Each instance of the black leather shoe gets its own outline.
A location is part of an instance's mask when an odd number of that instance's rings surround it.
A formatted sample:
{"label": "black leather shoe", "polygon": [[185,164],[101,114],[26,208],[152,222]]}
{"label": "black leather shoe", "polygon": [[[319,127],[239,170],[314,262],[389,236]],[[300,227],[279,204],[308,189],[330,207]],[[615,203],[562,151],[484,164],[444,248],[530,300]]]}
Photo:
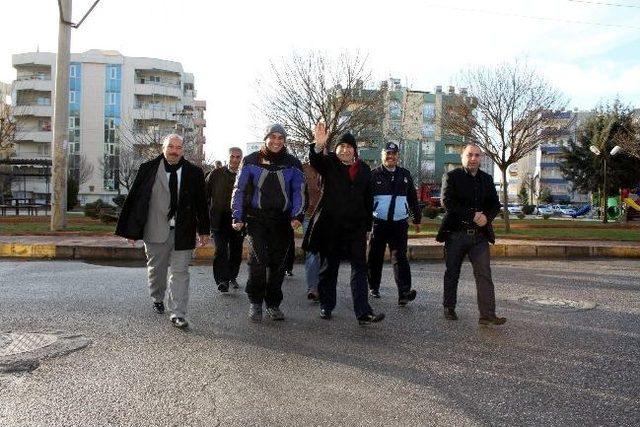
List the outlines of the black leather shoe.
{"label": "black leather shoe", "polygon": [[229,290],[229,283],[227,282],[221,282],[218,286],[218,290],[223,293],[227,293]]}
{"label": "black leather shoe", "polygon": [[156,313],[161,314],[162,314],[165,312],[165,308],[163,302],[154,302],[153,305],[153,309]]}
{"label": "black leather shoe", "polygon": [[398,303],[400,306],[404,306],[409,302],[415,300],[417,294],[416,290],[412,289],[401,296],[399,298]]}
{"label": "black leather shoe", "polygon": [[450,320],[458,320],[458,317],[453,307],[445,307],[444,310],[444,315],[445,319]]}
{"label": "black leather shoe", "polygon": [[375,290],[373,289],[371,290],[370,291],[370,295],[374,298],[381,298],[379,290]]}
{"label": "black leather shoe", "polygon": [[482,325],[501,325],[505,323],[506,323],[507,319],[504,317],[499,317],[496,316],[488,318],[484,317],[479,318],[479,322],[478,323]]}
{"label": "black leather shoe", "polygon": [[370,313],[372,314],[368,314],[358,317],[357,319],[359,324],[362,325],[367,325],[372,323],[376,323],[381,321],[385,318],[385,314],[384,313],[380,313],[376,314]]}
{"label": "black leather shoe", "polygon": [[325,309],[321,309],[320,312],[320,317],[321,319],[330,320],[332,317],[332,312],[329,310]]}

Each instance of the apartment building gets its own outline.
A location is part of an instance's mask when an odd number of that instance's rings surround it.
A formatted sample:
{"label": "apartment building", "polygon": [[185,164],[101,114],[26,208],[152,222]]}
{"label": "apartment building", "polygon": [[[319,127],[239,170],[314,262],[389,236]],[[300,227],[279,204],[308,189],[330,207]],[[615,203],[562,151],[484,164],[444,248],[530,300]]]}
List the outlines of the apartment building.
{"label": "apartment building", "polygon": [[[90,50],[85,52],[72,54],[69,70],[69,135],[67,147],[69,156],[69,176],[80,181],[80,203],[90,202],[100,198],[107,201],[124,190],[119,183],[121,145],[126,141],[144,141],[139,135],[152,135],[151,141],[158,141],[165,133],[176,132],[184,135],[192,131],[195,136],[193,152],[203,156],[204,136],[202,130],[205,125],[204,114],[206,103],[195,100],[194,76],[184,71],[180,63],[156,58],[128,57],[111,50]],[[12,62],[17,74],[12,86],[12,105],[19,129],[16,140],[16,158],[25,160],[25,178],[12,189],[18,196],[49,200],[48,180],[39,175],[37,161],[51,161],[52,125],[56,53],[31,52],[13,55]]]}

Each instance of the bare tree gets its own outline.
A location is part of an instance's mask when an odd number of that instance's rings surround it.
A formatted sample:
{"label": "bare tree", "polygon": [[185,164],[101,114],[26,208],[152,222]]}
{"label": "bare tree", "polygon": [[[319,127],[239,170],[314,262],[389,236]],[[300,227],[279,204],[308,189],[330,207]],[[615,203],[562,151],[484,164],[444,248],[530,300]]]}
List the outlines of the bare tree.
{"label": "bare tree", "polygon": [[[0,90],[0,161],[6,161],[15,154],[15,141],[18,128],[11,112],[11,106],[4,101],[4,94]],[[11,182],[13,178],[13,166],[9,164],[0,164],[0,200],[4,200],[4,195],[10,193],[11,186]]]}
{"label": "bare tree", "polygon": [[78,164],[79,168],[78,169],[78,184],[83,185],[89,182],[93,176],[94,172],[94,165],[90,162],[88,160],[84,154],[80,156]]}
{"label": "bare tree", "polygon": [[329,141],[333,141],[338,135],[350,130],[359,140],[365,140],[367,131],[380,125],[383,115],[381,90],[373,89],[365,89],[371,80],[371,74],[366,65],[366,59],[357,54],[344,52],[332,58],[318,51],[310,51],[304,54],[295,53],[278,63],[272,62],[270,79],[266,82],[258,81],[258,91],[261,101],[255,108],[261,123],[274,122],[283,124],[289,134],[288,150],[299,158],[303,158],[306,153],[305,145],[313,141],[313,129],[319,121],[326,123]]}
{"label": "bare tree", "polygon": [[543,141],[566,133],[571,124],[561,120],[554,120],[554,111],[561,110],[565,107],[566,102],[562,94],[524,62],[517,61],[513,63],[506,63],[493,67],[481,67],[464,71],[461,77],[463,85],[467,86],[471,96],[447,105],[441,125],[450,133],[462,136],[469,142],[477,144],[496,165],[500,169],[502,177],[503,215],[505,219],[505,230],[509,232],[510,228],[507,206],[508,189],[507,170],[513,164],[535,149]]}

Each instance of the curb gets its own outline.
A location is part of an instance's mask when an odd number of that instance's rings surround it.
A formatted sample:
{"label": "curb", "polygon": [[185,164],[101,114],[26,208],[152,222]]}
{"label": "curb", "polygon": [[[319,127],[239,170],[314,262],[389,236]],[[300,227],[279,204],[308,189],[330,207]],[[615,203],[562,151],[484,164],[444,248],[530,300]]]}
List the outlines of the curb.
{"label": "curb", "polygon": [[[144,249],[140,247],[120,247],[42,244],[0,243],[0,258],[44,259],[59,260],[146,260]],[[495,258],[587,258],[592,257],[629,258],[633,259],[640,258],[640,247],[622,246],[587,246],[495,244],[490,247],[491,256]],[[407,253],[409,260],[419,261],[428,260],[444,260],[444,247],[440,245],[409,245]],[[213,259],[214,247],[196,248],[194,260],[207,261]],[[296,259],[302,262],[304,255],[300,248],[296,248]],[[245,245],[243,252],[243,259],[247,259],[248,251]]]}

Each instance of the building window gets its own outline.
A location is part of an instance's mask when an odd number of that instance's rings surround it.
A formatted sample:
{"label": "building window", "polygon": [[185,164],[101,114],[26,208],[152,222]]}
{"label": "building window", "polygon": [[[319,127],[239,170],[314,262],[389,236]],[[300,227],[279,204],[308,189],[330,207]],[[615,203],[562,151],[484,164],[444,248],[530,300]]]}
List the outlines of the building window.
{"label": "building window", "polygon": [[117,74],[118,69],[115,67],[110,67],[109,72],[110,79],[114,80],[118,78],[118,72]]}
{"label": "building window", "polygon": [[431,121],[435,120],[436,111],[435,108],[435,104],[430,103],[426,103],[423,107],[423,120],[427,121]]}
{"label": "building window", "polygon": [[400,119],[402,115],[402,108],[400,102],[396,101],[391,101],[389,105],[389,112],[391,119]]}
{"label": "building window", "polygon": [[108,98],[107,99],[107,104],[110,105],[116,105],[117,101],[117,94],[112,92],[111,92],[107,94]]}
{"label": "building window", "polygon": [[51,131],[51,122],[50,120],[40,119],[38,123],[39,129],[41,131]]}
{"label": "building window", "polygon": [[76,103],[76,92],[74,91],[70,91],[69,94],[69,103],[74,104]]}
{"label": "building window", "polygon": [[76,65],[70,65],[69,71],[69,75],[71,78],[75,78],[76,76]]}

